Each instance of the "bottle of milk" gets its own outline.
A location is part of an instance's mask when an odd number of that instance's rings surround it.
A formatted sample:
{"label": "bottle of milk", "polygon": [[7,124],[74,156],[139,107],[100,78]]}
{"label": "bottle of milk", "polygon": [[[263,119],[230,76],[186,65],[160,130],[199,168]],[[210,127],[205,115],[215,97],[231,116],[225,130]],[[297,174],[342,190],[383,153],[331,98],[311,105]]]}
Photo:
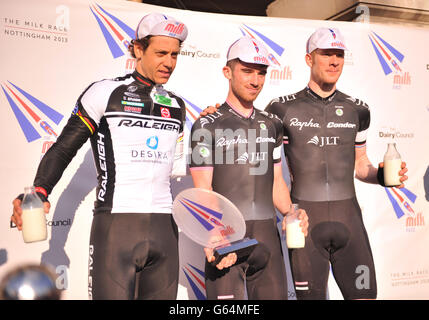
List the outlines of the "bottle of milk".
{"label": "bottle of milk", "polygon": [[23,200],[21,205],[22,211],[22,232],[23,238],[25,243],[27,243],[45,240],[47,239],[47,231],[46,220],[43,203],[37,194],[35,190],[34,186],[30,187],[26,187]]}
{"label": "bottle of milk", "polygon": [[391,187],[393,186],[397,186],[401,185],[399,172],[401,171],[401,165],[402,161],[399,153],[396,148],[396,143],[388,143],[387,153],[384,156],[384,180],[385,186]]}
{"label": "bottle of milk", "polygon": [[299,225],[301,221],[298,219],[299,211],[299,204],[291,204],[290,210],[286,215],[286,242],[288,248],[303,248],[305,245],[305,237],[300,226]]}

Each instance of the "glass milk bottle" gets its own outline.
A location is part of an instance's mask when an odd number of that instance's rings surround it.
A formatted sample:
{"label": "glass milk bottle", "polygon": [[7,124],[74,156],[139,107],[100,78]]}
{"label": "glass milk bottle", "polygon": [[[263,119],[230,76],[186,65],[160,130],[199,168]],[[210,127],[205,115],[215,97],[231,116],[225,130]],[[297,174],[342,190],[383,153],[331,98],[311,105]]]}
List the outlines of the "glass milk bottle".
{"label": "glass milk bottle", "polygon": [[22,232],[23,238],[25,243],[27,243],[45,240],[47,239],[47,231],[46,220],[43,203],[35,191],[34,185],[31,187],[26,187],[23,200],[21,205],[22,211]]}
{"label": "glass milk bottle", "polygon": [[399,172],[401,171],[401,167],[402,161],[399,153],[396,148],[396,143],[388,143],[388,147],[385,155],[384,156],[384,180],[385,186],[391,187],[393,186],[397,186],[401,185],[400,177]]}
{"label": "glass milk bottle", "polygon": [[303,248],[305,245],[305,237],[300,226],[299,227],[300,221],[298,217],[299,204],[291,204],[291,209],[286,215],[286,242],[288,248]]}

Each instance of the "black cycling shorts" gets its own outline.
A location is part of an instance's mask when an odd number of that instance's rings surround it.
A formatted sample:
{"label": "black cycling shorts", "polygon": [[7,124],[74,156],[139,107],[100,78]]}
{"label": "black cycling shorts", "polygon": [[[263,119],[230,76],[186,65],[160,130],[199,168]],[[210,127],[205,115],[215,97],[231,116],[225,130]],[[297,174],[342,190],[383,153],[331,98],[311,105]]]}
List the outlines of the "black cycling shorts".
{"label": "black cycling shorts", "polygon": [[301,209],[305,209],[309,218],[309,233],[306,239],[305,248],[295,249],[289,249],[289,256],[292,274],[295,284],[295,290],[298,299],[326,299],[328,278],[331,264],[333,275],[345,299],[375,299],[377,295],[376,277],[372,254],[367,234],[363,223],[361,211],[356,198],[346,200],[326,202],[312,202],[292,199],[294,203],[299,203]]}
{"label": "black cycling shorts", "polygon": [[124,213],[112,214],[95,214],[93,220],[90,239],[89,272],[89,297],[93,299],[118,299],[122,300],[139,299],[156,299],[171,300],[176,299],[177,295],[179,269],[178,248],[178,236],[177,227],[171,214],[147,213]]}
{"label": "black cycling shorts", "polygon": [[252,220],[246,221],[246,237],[253,238],[259,242],[251,254],[245,259],[226,269],[219,270],[206,260],[205,273],[205,279],[207,299],[211,300],[222,299],[228,299],[241,300],[245,298],[245,293],[247,288],[247,296],[249,300],[275,299],[287,299],[287,288],[285,268],[281,247],[280,237],[279,237],[276,224],[274,219],[269,219],[265,220]]}

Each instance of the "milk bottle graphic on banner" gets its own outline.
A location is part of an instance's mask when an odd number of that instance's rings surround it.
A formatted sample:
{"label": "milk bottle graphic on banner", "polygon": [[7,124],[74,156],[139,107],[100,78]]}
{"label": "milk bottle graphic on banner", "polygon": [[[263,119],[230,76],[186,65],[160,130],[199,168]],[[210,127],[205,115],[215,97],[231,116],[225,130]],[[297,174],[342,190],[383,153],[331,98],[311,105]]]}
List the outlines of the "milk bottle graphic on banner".
{"label": "milk bottle graphic on banner", "polygon": [[46,220],[43,203],[37,194],[35,190],[34,186],[30,187],[26,187],[23,200],[21,205],[22,209],[22,232],[23,238],[25,243],[28,243],[45,240],[47,239],[47,231]]}
{"label": "milk bottle graphic on banner", "polygon": [[402,161],[399,153],[396,148],[396,143],[388,143],[388,148],[384,157],[384,180],[385,186],[391,187],[393,186],[397,186],[401,185],[400,177],[399,173],[401,170],[401,165]]}

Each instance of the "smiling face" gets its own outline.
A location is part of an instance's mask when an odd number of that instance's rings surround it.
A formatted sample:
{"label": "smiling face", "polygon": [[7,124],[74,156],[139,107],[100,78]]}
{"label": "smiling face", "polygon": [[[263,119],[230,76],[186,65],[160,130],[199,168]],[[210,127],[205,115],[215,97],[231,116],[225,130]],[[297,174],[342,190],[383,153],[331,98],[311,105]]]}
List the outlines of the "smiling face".
{"label": "smiling face", "polygon": [[230,92],[238,99],[246,103],[252,103],[257,98],[263,87],[267,70],[267,66],[259,64],[247,63],[238,60],[224,67],[223,70],[225,76],[230,82]]}
{"label": "smiling face", "polygon": [[307,65],[311,68],[311,81],[318,83],[320,87],[327,85],[335,85],[339,78],[342,72],[344,64],[344,50],[338,49],[316,49],[311,53],[306,55],[306,61]]}
{"label": "smiling face", "polygon": [[152,81],[157,84],[165,84],[169,79],[176,66],[178,56],[180,49],[180,45],[179,40],[171,37],[163,36],[154,36],[149,39],[149,45],[144,51],[142,46],[138,45],[134,48],[134,52],[137,59],[137,63],[136,70],[141,74]]}

